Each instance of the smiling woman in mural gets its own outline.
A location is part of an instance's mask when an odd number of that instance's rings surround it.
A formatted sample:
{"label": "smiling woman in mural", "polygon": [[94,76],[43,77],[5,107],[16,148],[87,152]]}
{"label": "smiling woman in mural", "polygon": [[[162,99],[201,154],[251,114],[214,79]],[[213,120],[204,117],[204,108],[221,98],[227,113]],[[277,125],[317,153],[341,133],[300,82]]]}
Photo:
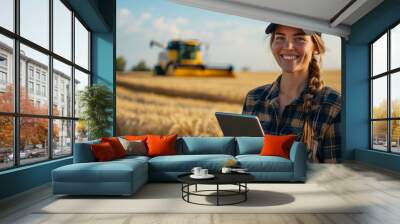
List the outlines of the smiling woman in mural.
{"label": "smiling woman in mural", "polygon": [[304,142],[307,148],[309,161],[314,162],[334,163],[340,161],[340,124],[341,98],[340,94],[331,88],[324,85],[321,76],[321,62],[322,56],[325,52],[325,46],[320,33],[272,23],[266,29],[266,34],[271,35],[270,46],[275,59],[281,70],[281,75],[272,83],[255,88],[248,93],[243,108],[243,114],[250,114],[258,116],[266,134],[279,135],[295,134],[298,141]]}

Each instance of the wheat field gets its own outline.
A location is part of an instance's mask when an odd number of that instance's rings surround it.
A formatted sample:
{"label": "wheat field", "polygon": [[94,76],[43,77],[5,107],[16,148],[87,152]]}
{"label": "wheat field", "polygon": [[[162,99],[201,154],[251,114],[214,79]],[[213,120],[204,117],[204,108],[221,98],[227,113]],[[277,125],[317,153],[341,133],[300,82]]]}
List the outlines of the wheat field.
{"label": "wheat field", "polygon": [[[218,111],[240,113],[244,99],[248,91],[259,86],[273,82],[279,73],[254,72],[240,73],[236,74],[235,78],[217,77],[174,77],[154,76],[149,73],[117,73],[117,135],[123,135],[158,134],[162,135],[177,134],[180,136],[223,136],[214,114]],[[326,85],[332,87],[340,92],[340,71],[325,71],[322,76]]]}

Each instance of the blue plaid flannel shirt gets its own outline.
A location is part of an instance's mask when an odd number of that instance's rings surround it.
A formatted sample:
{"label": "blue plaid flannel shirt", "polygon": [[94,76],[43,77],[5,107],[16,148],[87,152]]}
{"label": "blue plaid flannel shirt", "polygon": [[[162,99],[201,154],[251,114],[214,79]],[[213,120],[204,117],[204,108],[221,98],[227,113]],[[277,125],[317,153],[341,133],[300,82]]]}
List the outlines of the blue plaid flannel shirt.
{"label": "blue plaid flannel shirt", "polygon": [[[324,87],[314,99],[319,103],[315,104],[310,113],[312,114],[306,114],[303,109],[304,97],[307,88],[305,88],[299,97],[286,106],[279,119],[279,92],[281,75],[273,83],[258,87],[252,90],[247,95],[243,107],[243,114],[256,115],[259,119],[264,130],[265,134],[280,135],[294,134],[297,136],[296,140],[301,141],[305,119],[312,119],[312,126],[315,132],[313,149],[307,148],[310,161],[315,162],[334,163],[340,161],[341,153],[340,116],[341,108],[341,95],[336,91],[329,87]],[[314,151],[315,156],[312,155]]]}

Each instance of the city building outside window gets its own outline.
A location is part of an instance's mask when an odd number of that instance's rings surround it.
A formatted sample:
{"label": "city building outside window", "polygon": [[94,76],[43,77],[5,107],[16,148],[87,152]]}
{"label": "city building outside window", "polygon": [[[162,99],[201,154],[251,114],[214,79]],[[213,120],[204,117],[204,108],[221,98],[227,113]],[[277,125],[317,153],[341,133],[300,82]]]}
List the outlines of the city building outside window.
{"label": "city building outside window", "polygon": [[7,60],[7,56],[3,54],[0,54],[0,86],[1,84],[0,88],[4,91],[6,87],[7,83],[7,71],[8,65],[7,67],[8,62]]}
{"label": "city building outside window", "polygon": [[0,67],[7,68],[7,56],[2,54],[0,54]]}
{"label": "city building outside window", "polygon": [[7,84],[7,76],[6,72],[0,70],[0,84],[4,86]]}
{"label": "city building outside window", "polygon": [[54,94],[54,103],[57,103],[58,99],[58,91],[59,90],[55,89]]}
{"label": "city building outside window", "polygon": [[36,72],[36,80],[39,81],[40,81],[40,70],[37,69]]}
{"label": "city building outside window", "polygon": [[29,81],[28,84],[29,94],[33,94],[34,92],[34,85],[32,81]]}
{"label": "city building outside window", "polygon": [[29,66],[29,72],[28,70],[29,78],[29,79],[33,80],[34,78],[34,70],[32,66]]}
{"label": "city building outside window", "polygon": [[40,84],[36,84],[36,95],[40,96],[39,95],[41,94],[40,89]]}
{"label": "city building outside window", "polygon": [[41,78],[42,76],[42,82],[44,82],[45,84],[46,80],[46,74],[44,73],[43,72]]}

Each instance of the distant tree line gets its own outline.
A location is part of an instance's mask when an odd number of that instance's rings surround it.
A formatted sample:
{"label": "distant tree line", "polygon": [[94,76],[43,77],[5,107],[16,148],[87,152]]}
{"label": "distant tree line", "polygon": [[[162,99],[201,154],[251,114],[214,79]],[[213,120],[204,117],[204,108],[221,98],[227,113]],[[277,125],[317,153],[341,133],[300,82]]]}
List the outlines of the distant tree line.
{"label": "distant tree line", "polygon": [[[151,71],[151,69],[147,66],[145,61],[144,60],[140,60],[137,64],[133,65],[129,71]],[[122,56],[118,56],[116,60],[116,71],[121,72],[125,71],[126,65],[127,64],[125,58]]]}
{"label": "distant tree line", "polygon": [[[396,117],[400,117],[400,100],[394,98],[391,102],[391,107],[392,109],[391,114],[387,112],[387,100],[382,100],[379,104],[379,105],[373,107],[373,118],[381,118]],[[376,121],[378,122],[373,122],[373,135],[374,139],[386,139],[387,135],[387,121]],[[395,120],[391,121],[391,129],[392,141],[399,142],[400,140],[400,123]]]}

